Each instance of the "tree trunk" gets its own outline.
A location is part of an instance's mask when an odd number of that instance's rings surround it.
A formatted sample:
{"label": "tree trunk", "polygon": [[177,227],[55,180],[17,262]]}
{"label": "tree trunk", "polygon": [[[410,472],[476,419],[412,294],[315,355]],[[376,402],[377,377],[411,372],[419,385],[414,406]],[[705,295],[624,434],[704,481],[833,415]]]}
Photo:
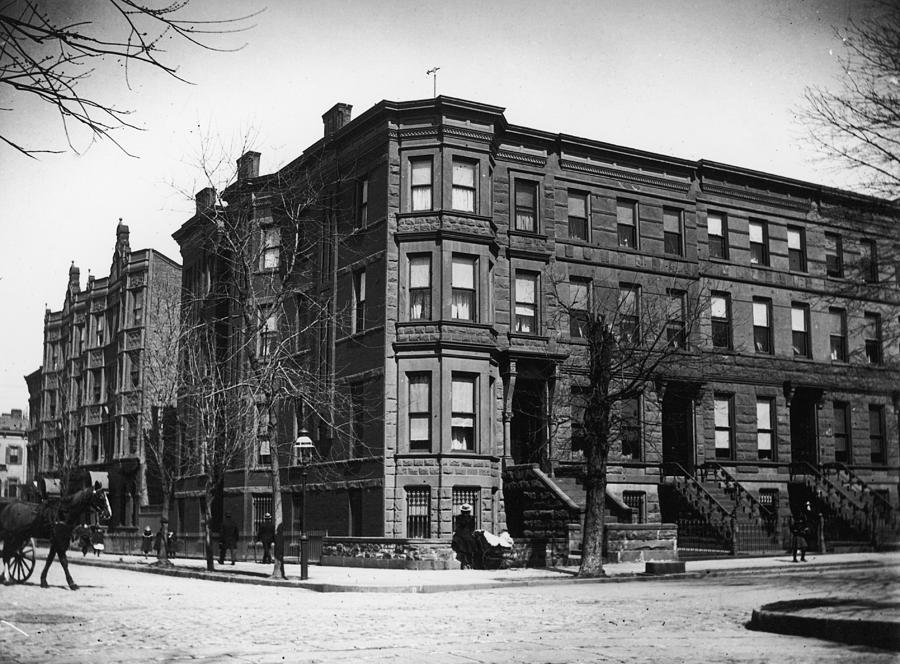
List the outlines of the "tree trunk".
{"label": "tree trunk", "polygon": [[[278,447],[277,443],[273,443],[274,438],[270,438],[270,449],[272,480],[272,489],[273,493],[272,500],[273,525],[277,534],[283,521],[282,495],[281,493],[280,470],[280,460],[278,454]],[[273,569],[271,574],[271,578],[287,578],[284,571],[283,558],[280,561],[276,554],[273,558]]]}
{"label": "tree trunk", "polygon": [[212,487],[207,476],[207,486],[205,487],[204,518],[204,537],[206,562],[208,571],[214,571],[214,553],[213,549],[211,524],[212,518],[212,505],[214,497]]}
{"label": "tree trunk", "polygon": [[[597,577],[606,576],[603,567],[603,550],[605,515],[605,499],[607,480],[606,474],[607,454],[601,449],[592,449],[589,455],[586,477],[586,505],[583,536],[582,541],[582,556],[578,576],[583,577]],[[602,447],[596,445],[592,447]]]}

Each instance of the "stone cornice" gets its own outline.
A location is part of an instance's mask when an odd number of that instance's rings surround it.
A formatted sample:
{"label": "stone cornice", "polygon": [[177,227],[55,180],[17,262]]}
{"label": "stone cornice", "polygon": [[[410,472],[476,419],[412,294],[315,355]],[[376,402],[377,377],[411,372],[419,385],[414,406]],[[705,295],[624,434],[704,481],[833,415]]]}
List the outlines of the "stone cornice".
{"label": "stone cornice", "polygon": [[517,152],[508,150],[500,149],[497,153],[496,157],[498,161],[504,161],[523,164],[531,166],[545,167],[547,162],[547,157],[543,156]]}
{"label": "stone cornice", "polygon": [[770,192],[766,192],[711,182],[701,182],[701,191],[708,194],[719,195],[748,202],[802,211],[809,211],[811,207],[810,200],[778,195]]}
{"label": "stone cornice", "polygon": [[680,180],[669,179],[645,173],[640,173],[619,168],[605,166],[562,158],[559,163],[564,170],[572,170],[610,178],[628,181],[636,184],[672,190],[681,193],[687,193],[692,183]]}

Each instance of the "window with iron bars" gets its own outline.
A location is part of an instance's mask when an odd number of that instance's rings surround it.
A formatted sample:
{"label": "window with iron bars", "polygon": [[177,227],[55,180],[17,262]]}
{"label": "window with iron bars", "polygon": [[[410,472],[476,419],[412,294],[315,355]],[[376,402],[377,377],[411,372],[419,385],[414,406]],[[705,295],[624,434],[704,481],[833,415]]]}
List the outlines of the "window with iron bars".
{"label": "window with iron bars", "polygon": [[625,491],[623,494],[623,501],[631,510],[631,523],[636,523],[640,524],[645,522],[645,492],[635,491]]}
{"label": "window with iron bars", "polygon": [[452,496],[452,510],[454,525],[454,532],[456,529],[456,521],[460,513],[461,505],[468,504],[472,506],[472,514],[475,520],[476,528],[480,528],[480,495],[481,489],[478,487],[453,487]]}
{"label": "window with iron bars", "polygon": [[407,522],[406,529],[408,538],[430,538],[430,519],[431,497],[430,487],[408,487],[406,491]]}
{"label": "window with iron bars", "polygon": [[271,494],[254,494],[252,498],[253,520],[253,531],[251,534],[254,539],[259,530],[260,524],[262,524],[267,513],[271,514],[273,507],[273,500]]}

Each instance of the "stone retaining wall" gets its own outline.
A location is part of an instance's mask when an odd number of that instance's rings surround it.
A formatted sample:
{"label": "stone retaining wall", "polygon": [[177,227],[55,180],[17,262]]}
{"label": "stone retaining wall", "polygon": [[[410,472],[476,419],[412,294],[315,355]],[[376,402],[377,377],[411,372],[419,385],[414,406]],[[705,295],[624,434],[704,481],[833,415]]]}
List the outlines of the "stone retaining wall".
{"label": "stone retaining wall", "polygon": [[605,525],[604,549],[606,562],[641,562],[677,560],[677,525],[670,523],[661,524],[609,524]]}

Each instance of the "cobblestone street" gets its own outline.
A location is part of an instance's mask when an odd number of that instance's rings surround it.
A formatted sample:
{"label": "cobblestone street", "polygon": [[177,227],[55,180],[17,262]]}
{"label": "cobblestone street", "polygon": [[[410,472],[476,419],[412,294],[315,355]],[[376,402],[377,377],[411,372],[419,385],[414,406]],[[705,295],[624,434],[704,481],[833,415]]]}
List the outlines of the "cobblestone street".
{"label": "cobblestone street", "polygon": [[818,570],[686,579],[587,583],[429,594],[319,593],[296,589],[222,583],[81,566],[74,568],[81,591],[66,590],[60,569],[54,565],[50,590],[41,590],[34,581],[24,586],[0,587],[0,662],[11,663],[90,662],[336,662],[539,662],[543,663],[610,662],[895,662],[896,653],[805,638],[749,631],[744,627],[753,609],[767,602],[808,597],[896,597],[897,566],[882,569]]}

